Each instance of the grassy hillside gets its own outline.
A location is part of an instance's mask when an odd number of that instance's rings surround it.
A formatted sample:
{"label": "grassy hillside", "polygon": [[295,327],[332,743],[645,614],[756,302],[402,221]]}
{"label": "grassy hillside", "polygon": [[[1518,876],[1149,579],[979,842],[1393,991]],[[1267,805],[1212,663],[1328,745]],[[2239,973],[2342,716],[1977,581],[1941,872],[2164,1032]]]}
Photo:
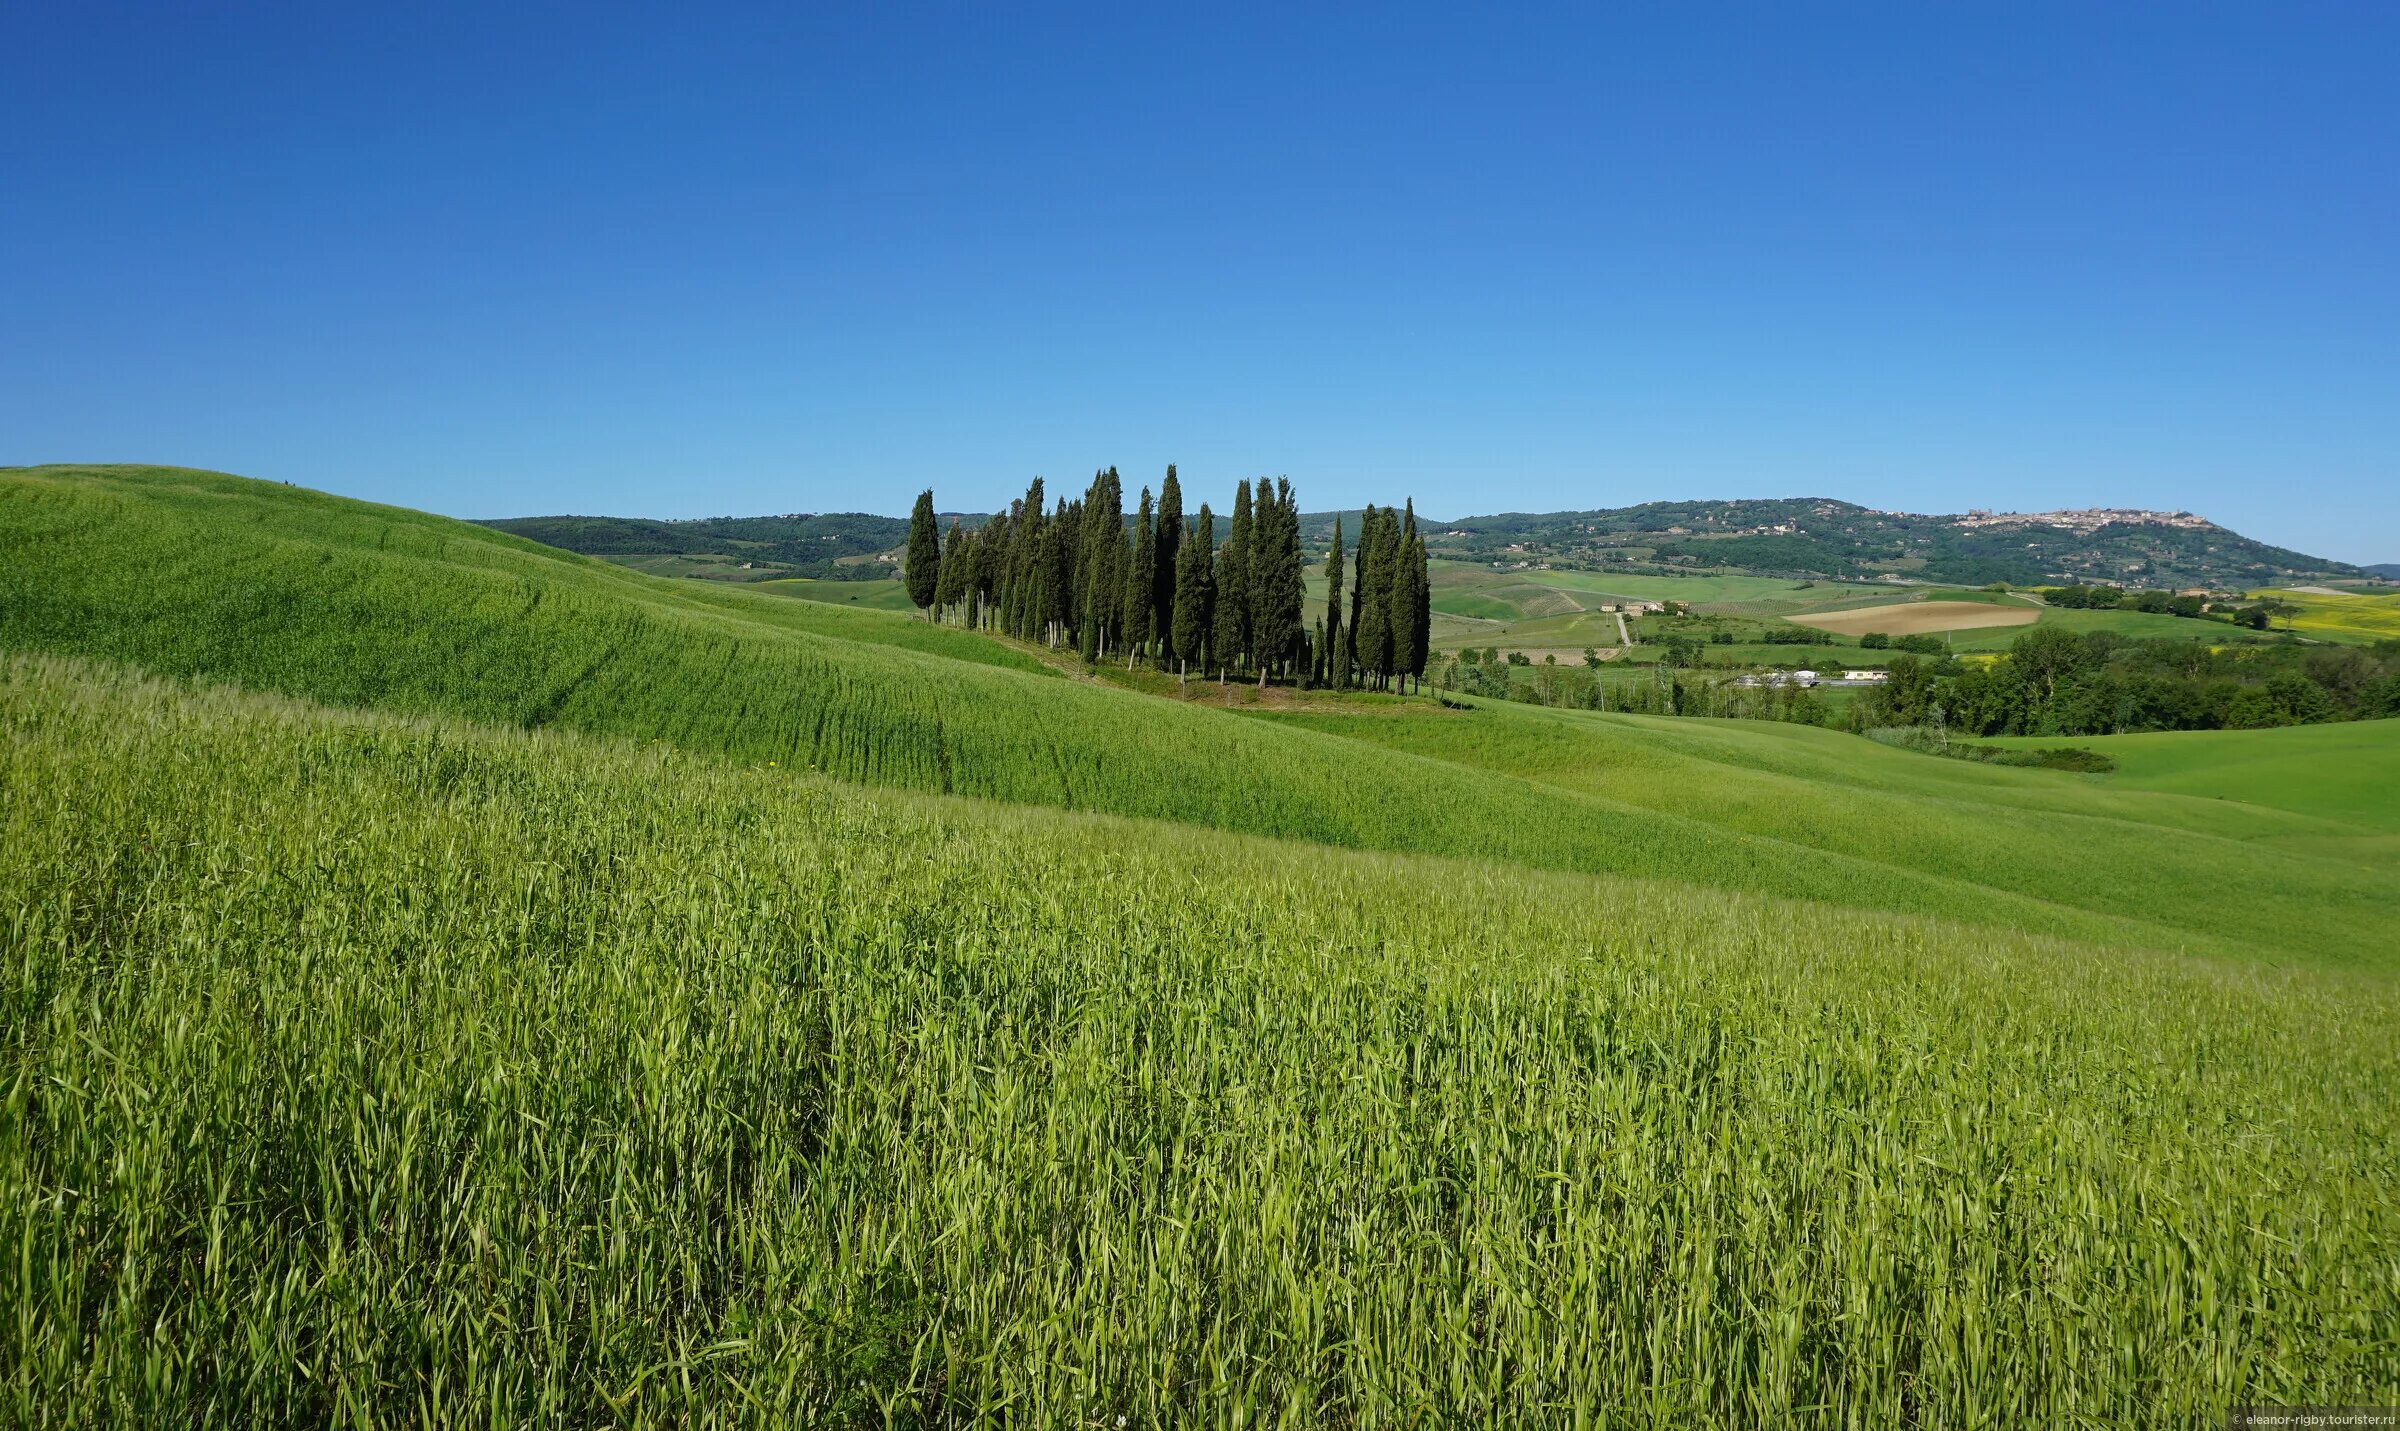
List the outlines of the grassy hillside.
{"label": "grassy hillside", "polygon": [[1597,798],[1561,800],[1537,787],[1333,738],[1266,728],[1233,715],[1057,679],[1048,667],[978,636],[879,613],[639,575],[455,522],[219,475],[153,470],[71,470],[0,475],[0,562],[13,586],[0,615],[0,646],[118,660],[351,706],[429,712],[518,727],[561,726],[831,773],[876,784],[1169,819],[1372,848],[1496,856],[1543,867],[1705,879],[1732,887],[1867,907],[1993,919],[2057,934],[2175,944],[2180,936],[2030,901],[1989,902],[1975,886],[1751,837]]}
{"label": "grassy hillside", "polygon": [[[170,471],[49,471],[0,475],[0,565],[11,581],[0,646],[129,661],[328,702],[621,736],[891,786],[1167,819],[1357,847],[1499,858],[1543,868],[1638,875],[2109,942],[2336,960],[2388,952],[2377,912],[2393,891],[2350,866],[2276,868],[2272,882],[2152,851],[2147,832],[2101,821],[1944,842],[1942,859],[1921,858],[1882,831],[1911,828],[1911,817],[1855,802],[1836,820],[1762,820],[1712,772],[1675,798],[1639,781],[1563,783],[1496,766],[1473,750],[1484,725],[1540,720],[1528,710],[1425,716],[1452,732],[1420,747],[1381,729],[1301,730],[1059,678],[1029,657],[970,634],[878,613],[638,575],[454,522],[241,479]],[[2088,873],[2147,865],[2155,899],[2130,912]],[[2088,872],[2053,889],[2027,868]],[[2019,843],[2042,846],[2030,867]]]}
{"label": "grassy hillside", "polygon": [[1856,607],[1841,610],[1785,617],[1787,621],[1854,637],[1878,631],[1891,635],[2003,630],[2016,632],[2038,620],[2042,613],[2026,606],[1974,601],[1932,600]]}
{"label": "grassy hillside", "polygon": [[1028,652],[898,615],[627,571],[451,521],[233,478],[149,468],[0,471],[0,1205],[14,1208],[0,1418],[17,1424],[530,1421],[571,1424],[1560,1424],[1597,1405],[1636,1425],[2204,1423],[2238,1402],[2377,1402],[2400,1355],[2400,1199],[2390,1184],[2400,1012],[2388,934],[2400,861],[2364,808],[2400,809],[2400,721],[2225,736],[2192,789],[2139,753],[2103,779],[1948,762],[1809,728],[1374,699],[1259,717],[1064,677]]}
{"label": "grassy hillside", "polygon": [[[2198,642],[2219,646],[2250,644],[2259,638],[2253,632],[2221,622],[2134,611],[2045,607],[2040,615],[2039,624],[2081,633],[2107,631],[2132,639],[2157,639]],[[2005,651],[2023,628],[1958,631],[1948,642],[1957,651]]]}
{"label": "grassy hillside", "polygon": [[[2194,731],[2077,738],[2071,744],[2105,752],[2118,762],[2118,770],[2106,779],[2108,786],[2171,793],[2304,814],[2390,833],[2400,833],[2400,721],[2384,720],[2313,725],[2254,731]],[[1990,742],[2007,746],[2037,747],[2064,743],[2040,738],[2009,738]]]}
{"label": "grassy hillside", "polygon": [[[2076,776],[1941,760],[1802,725],[1633,716],[1482,702],[1474,713],[1402,718],[1305,714],[1277,717],[1293,724],[1704,822],[1713,827],[1805,846],[1932,878],[1960,875],[1989,890],[2231,939],[2241,946],[2321,959],[2340,952],[2391,968],[2390,911],[2400,899],[2400,866],[2362,869],[2348,860],[2324,858],[2308,838],[2346,832],[2322,821],[2116,789]],[[2313,778],[2400,807],[2400,722],[2326,727],[2363,733],[2346,748],[2373,751],[2372,760],[2342,758],[2329,743]],[[2284,769],[2294,776],[2308,760],[2296,756]],[[2249,733],[2234,732],[2224,742],[2237,749]]]}
{"label": "grassy hillside", "polygon": [[2380,640],[2400,639],[2400,594],[2333,594],[2270,589],[2252,594],[2299,608],[2296,614],[2275,623],[2315,639],[2367,645]]}
{"label": "grassy hillside", "polygon": [[903,582],[897,579],[859,580],[836,580],[808,578],[771,579],[758,584],[758,590],[834,605],[851,605],[879,611],[913,613],[917,610],[907,593]]}
{"label": "grassy hillside", "polygon": [[7,911],[0,1199],[12,1212],[0,1414],[19,1424],[446,1422],[844,1424],[1566,1424],[1596,1405],[1633,1424],[2209,1424],[2231,1403],[2373,1403],[2400,1362],[2400,1202],[2390,1178],[2400,1005],[2389,978],[2203,962],[1674,887],[1226,838],[1131,822],[873,792],[648,746],[467,727],[131,680],[98,667],[0,662],[0,908]]}

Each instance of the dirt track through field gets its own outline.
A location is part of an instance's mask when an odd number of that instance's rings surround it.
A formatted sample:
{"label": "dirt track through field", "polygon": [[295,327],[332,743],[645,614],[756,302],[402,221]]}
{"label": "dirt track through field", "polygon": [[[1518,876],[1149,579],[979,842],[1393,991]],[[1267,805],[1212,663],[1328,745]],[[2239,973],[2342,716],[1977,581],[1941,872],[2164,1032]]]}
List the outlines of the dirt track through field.
{"label": "dirt track through field", "polygon": [[1788,621],[1849,636],[1880,631],[1894,636],[2033,624],[2039,617],[2039,611],[2029,607],[1995,605],[1975,602],[1932,601],[1886,605],[1812,615],[1786,617]]}

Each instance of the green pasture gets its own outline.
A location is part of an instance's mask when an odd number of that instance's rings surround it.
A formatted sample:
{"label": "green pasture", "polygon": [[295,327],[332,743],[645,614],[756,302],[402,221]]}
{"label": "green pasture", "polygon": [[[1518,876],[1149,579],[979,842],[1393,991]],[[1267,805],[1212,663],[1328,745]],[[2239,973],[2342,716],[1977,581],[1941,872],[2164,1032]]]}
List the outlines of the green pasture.
{"label": "green pasture", "polygon": [[846,605],[879,611],[913,613],[918,612],[900,579],[860,580],[837,580],[813,578],[784,578],[757,583],[758,590],[837,606]]}
{"label": "green pasture", "polygon": [[2400,594],[2351,594],[2331,595],[2280,590],[2252,592],[2254,598],[2270,600],[2299,608],[2297,614],[2275,619],[2277,629],[2287,628],[2311,639],[2361,645],[2400,638]]}
{"label": "green pasture", "polygon": [[[2132,611],[2045,607],[2035,625],[2069,630],[2081,634],[2104,630],[2132,639],[2160,639],[2176,641],[2195,641],[2217,646],[2249,644],[2258,640],[2258,634],[2225,622]],[[2030,628],[2022,626],[1963,630],[1950,633],[1947,640],[1954,651],[2006,651],[2017,636]]]}
{"label": "green pasture", "polygon": [[[2400,895],[2400,867],[2364,872],[2348,861],[2316,858],[2304,838],[2342,832],[2295,817],[2093,785],[2082,777],[1947,761],[1808,726],[1605,714],[1479,701],[1475,710],[1414,719],[1312,714],[1270,717],[1292,724],[1726,830],[1933,879],[1955,880],[2000,895],[2152,923],[2147,940],[2200,949],[2224,936],[2247,947],[2393,967],[2388,913]],[[2374,723],[2387,759],[2346,773],[2362,787],[2400,805],[2400,722]],[[2285,836],[2304,836],[2288,850],[2276,845]]]}
{"label": "green pasture", "polygon": [[2181,731],[2078,738],[2072,741],[2032,737],[1995,740],[1994,744],[2031,747],[2071,744],[2102,751],[2117,761],[2118,769],[2103,779],[2109,786],[2169,793],[2272,810],[2286,810],[2392,833],[2400,833],[2400,720],[2320,724],[2254,731]]}

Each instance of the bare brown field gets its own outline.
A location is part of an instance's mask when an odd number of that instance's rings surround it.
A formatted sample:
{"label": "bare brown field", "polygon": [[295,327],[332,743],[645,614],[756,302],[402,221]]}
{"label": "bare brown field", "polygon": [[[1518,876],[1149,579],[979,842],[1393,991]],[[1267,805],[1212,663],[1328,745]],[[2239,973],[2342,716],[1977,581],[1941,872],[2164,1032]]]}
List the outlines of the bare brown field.
{"label": "bare brown field", "polygon": [[2033,624],[2040,616],[2038,608],[1970,602],[1932,601],[1883,605],[1815,615],[1786,617],[1794,623],[1852,636],[1873,632],[1903,635]]}

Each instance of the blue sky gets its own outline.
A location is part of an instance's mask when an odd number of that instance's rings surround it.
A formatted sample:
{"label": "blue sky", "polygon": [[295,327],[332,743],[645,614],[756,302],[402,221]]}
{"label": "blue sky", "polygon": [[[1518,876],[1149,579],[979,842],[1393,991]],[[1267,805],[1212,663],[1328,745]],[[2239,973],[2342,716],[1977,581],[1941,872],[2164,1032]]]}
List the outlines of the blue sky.
{"label": "blue sky", "polygon": [[1311,508],[1413,496],[1437,516],[1725,496],[1828,495],[1913,510],[2100,504],[2191,507],[2254,535],[2345,560],[2400,558],[2400,7],[2032,5],[1444,8],[1008,7],[520,8],[75,4],[8,6],[0,24],[0,462],[136,459],[216,467],[467,516],[566,511],[684,515],[862,508],[898,513],[927,484],[947,507],[989,507],[1037,472],[1074,484],[1111,462],[1137,487],[1175,460],[1199,498],[1257,473],[1290,474]]}

